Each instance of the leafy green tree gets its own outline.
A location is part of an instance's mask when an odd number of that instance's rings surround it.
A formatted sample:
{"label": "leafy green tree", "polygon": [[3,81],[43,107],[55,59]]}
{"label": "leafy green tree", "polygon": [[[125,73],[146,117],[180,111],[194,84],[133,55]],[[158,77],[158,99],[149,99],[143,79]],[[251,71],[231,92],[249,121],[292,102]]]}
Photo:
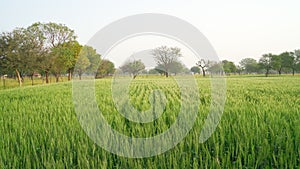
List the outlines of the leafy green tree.
{"label": "leafy green tree", "polygon": [[234,63],[230,61],[224,60],[222,62],[224,71],[226,74],[235,73],[237,72],[237,69]]}
{"label": "leafy green tree", "polygon": [[101,58],[100,59],[100,54],[97,53],[95,49],[94,49],[90,46],[83,46],[79,54],[79,55],[74,71],[77,75],[78,73],[80,80],[84,72],[86,74],[91,74],[95,77],[97,73],[97,71]]}
{"label": "leafy green tree", "polygon": [[83,55],[84,55],[89,59],[90,65],[88,66],[86,71],[91,74],[96,75],[99,65],[101,61],[101,55],[96,52],[96,49],[92,48],[94,47],[88,46],[84,46],[81,51]]}
{"label": "leafy green tree", "polygon": [[133,79],[135,79],[140,72],[145,69],[145,67],[144,63],[140,60],[136,60],[132,61],[130,63],[130,61],[126,63],[122,66],[120,68],[124,73],[128,73],[132,75]]}
{"label": "leafy green tree", "polygon": [[154,68],[155,69],[151,69],[147,72],[150,74],[158,74],[159,72]]}
{"label": "leafy green tree", "polygon": [[195,75],[196,73],[200,74],[200,68],[198,66],[194,66],[190,69],[192,73],[193,72]]}
{"label": "leafy green tree", "polygon": [[76,41],[69,41],[71,42],[67,42],[61,45],[63,47],[61,47],[64,52],[62,53],[61,57],[63,57],[63,61],[66,69],[67,69],[68,74],[68,78],[69,82],[71,80],[75,65],[79,56],[80,50],[81,52],[82,46]]}
{"label": "leafy green tree", "polygon": [[264,69],[266,72],[265,74],[267,78],[272,67],[272,59],[274,55],[270,53],[269,54],[265,54],[260,58],[259,63],[260,67]]}
{"label": "leafy green tree", "polygon": [[281,58],[282,62],[281,65],[282,63],[282,68],[288,69],[290,71],[291,69],[294,76],[295,73],[297,61],[297,57],[296,59],[294,52],[284,52],[279,55]]}
{"label": "leafy green tree", "polygon": [[259,66],[256,60],[252,58],[245,58],[241,60],[240,63],[242,69],[247,73],[254,73],[259,71]]}
{"label": "leafy green tree", "polygon": [[285,55],[272,55],[271,58],[271,65],[272,69],[277,70],[279,75],[281,75],[283,67],[284,67],[283,60],[283,56]]}
{"label": "leafy green tree", "polygon": [[106,60],[101,60],[100,64],[97,71],[96,77],[101,77],[99,78],[106,76],[107,76],[114,73],[115,72],[115,68],[114,63],[110,62],[112,61]]}
{"label": "leafy green tree", "polygon": [[57,81],[58,83],[60,75],[67,70],[68,62],[69,60],[67,59],[71,56],[72,56],[71,52],[68,48],[61,46],[56,46],[51,49],[51,59],[52,65],[50,70],[54,75],[56,79],[56,83]]}
{"label": "leafy green tree", "polygon": [[293,75],[294,75],[296,70],[300,70],[300,50],[295,50],[294,53],[293,57],[292,66],[291,65]]}
{"label": "leafy green tree", "polygon": [[39,55],[41,44],[37,42],[35,38],[26,29],[22,28],[18,28],[10,32],[4,32],[0,35],[1,49],[1,57],[2,67],[6,67],[6,71],[10,72],[14,71],[18,80],[20,87],[22,84],[22,77],[23,75],[32,73],[36,68],[37,57],[39,56]]}
{"label": "leafy green tree", "polygon": [[83,48],[79,54],[79,56],[76,63],[74,72],[78,74],[80,81],[82,78],[83,73],[87,72],[87,69],[90,65],[91,64],[87,56],[87,54],[86,49],[88,48],[83,47]]}
{"label": "leafy green tree", "polygon": [[[47,23],[43,23],[37,22],[28,27],[27,29],[36,34],[42,42],[44,49],[48,53],[44,53],[42,56],[39,68],[45,73],[46,79],[46,83],[49,83],[48,75],[50,71],[56,70],[58,66],[54,61],[60,61],[62,60],[56,58],[58,53],[66,53],[66,51],[61,51],[61,49],[57,49],[63,46],[63,44],[70,42],[75,42],[76,38],[74,31],[62,24],[53,23],[51,22]],[[55,53],[52,53],[54,49]],[[57,51],[60,50],[60,52]]]}
{"label": "leafy green tree", "polygon": [[179,48],[175,47],[170,47],[170,48],[165,46],[161,46],[161,47],[156,48],[152,51],[152,55],[153,55],[155,60],[157,64],[158,65],[162,65],[165,72],[165,76],[168,77],[170,71],[170,67],[173,62],[178,61],[178,58],[182,56],[181,51]]}
{"label": "leafy green tree", "polygon": [[161,75],[162,75],[166,76],[166,72],[164,66],[162,64],[158,64],[154,69]]}

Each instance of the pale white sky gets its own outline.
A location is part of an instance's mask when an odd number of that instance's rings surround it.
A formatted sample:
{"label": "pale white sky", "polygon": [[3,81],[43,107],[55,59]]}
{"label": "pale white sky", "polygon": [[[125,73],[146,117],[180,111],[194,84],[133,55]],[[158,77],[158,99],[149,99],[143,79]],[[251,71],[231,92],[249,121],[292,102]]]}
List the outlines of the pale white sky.
{"label": "pale white sky", "polygon": [[262,54],[270,52],[277,53],[289,50],[300,49],[300,21],[299,23],[300,12],[299,8],[300,4],[300,0],[248,0],[244,1],[232,0],[223,1],[209,0],[202,1],[198,0],[183,1],[169,0],[154,0],[150,1],[142,0],[94,0],[96,1],[88,0],[83,1],[79,0],[53,0],[49,1],[33,0],[0,0],[1,5],[0,16],[0,31],[9,31],[16,27],[26,27],[33,23],[38,21],[47,22],[51,21],[65,24],[76,32],[79,42],[85,44],[99,30],[103,27],[116,20],[130,15],[144,13],[159,13],[172,15],[183,19],[197,27],[208,39],[212,44],[221,59],[227,59],[238,63],[242,58],[249,57],[258,59]]}

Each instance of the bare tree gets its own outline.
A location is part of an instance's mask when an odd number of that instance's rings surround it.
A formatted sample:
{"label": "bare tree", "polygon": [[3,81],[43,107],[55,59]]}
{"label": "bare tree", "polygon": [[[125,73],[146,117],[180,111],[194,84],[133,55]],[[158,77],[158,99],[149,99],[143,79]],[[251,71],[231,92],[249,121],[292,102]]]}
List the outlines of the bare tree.
{"label": "bare tree", "polygon": [[164,70],[163,71],[165,72],[165,76],[168,77],[169,73],[170,66],[171,66],[173,62],[178,61],[178,58],[182,56],[180,48],[175,47],[171,47],[169,48],[166,46],[160,46],[162,47],[155,48],[152,53],[157,64],[158,65],[162,65]]}
{"label": "bare tree", "polygon": [[202,71],[202,73],[204,78],[206,74],[205,73],[206,70],[205,70],[209,65],[209,60],[205,61],[206,60],[202,59],[195,64],[200,67]]}

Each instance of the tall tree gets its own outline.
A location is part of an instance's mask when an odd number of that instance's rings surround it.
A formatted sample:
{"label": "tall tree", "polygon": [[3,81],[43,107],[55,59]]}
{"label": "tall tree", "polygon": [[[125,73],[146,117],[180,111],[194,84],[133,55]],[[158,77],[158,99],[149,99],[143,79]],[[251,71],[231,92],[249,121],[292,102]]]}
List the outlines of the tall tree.
{"label": "tall tree", "polygon": [[145,69],[145,67],[144,63],[140,60],[134,60],[132,61],[130,63],[130,61],[126,63],[122,66],[119,68],[125,73],[130,73],[132,76],[134,80],[140,72]]}
{"label": "tall tree", "polygon": [[51,67],[58,67],[56,66],[58,65],[54,66],[56,63],[52,61],[57,59],[53,58],[50,58],[58,56],[52,53],[52,48],[57,48],[68,42],[72,42],[76,40],[76,36],[75,35],[74,30],[72,30],[66,26],[62,24],[53,23],[51,22],[47,23],[43,23],[37,22],[28,27],[29,30],[33,30],[42,37],[41,38],[43,41],[44,49],[48,52],[44,54],[42,60],[40,67],[45,74],[46,78],[46,83],[50,82],[49,81],[48,76],[49,72],[54,69]]}
{"label": "tall tree", "polygon": [[10,32],[5,32],[0,35],[1,47],[1,55],[2,65],[9,71],[15,71],[16,76],[18,80],[20,87],[22,84],[22,76],[31,72],[34,71],[34,65],[35,65],[38,54],[39,53],[40,45],[33,37],[26,29],[22,28],[18,28]]}
{"label": "tall tree", "polygon": [[68,75],[68,80],[71,80],[73,71],[80,52],[82,48],[82,46],[76,41],[70,41],[68,42],[62,44],[57,47],[56,47],[60,55],[57,57],[60,57],[61,62],[63,62],[63,66],[66,71],[67,71]]}
{"label": "tall tree", "polygon": [[155,48],[152,52],[152,56],[153,55],[155,60],[157,64],[158,65],[162,65],[165,72],[166,77],[168,77],[170,70],[169,70],[172,63],[178,60],[178,58],[182,56],[180,48],[174,47],[169,47],[171,48],[164,46],[163,46]]}
{"label": "tall tree", "polygon": [[259,61],[259,65],[264,69],[266,70],[265,76],[268,77],[269,73],[270,69],[271,71],[272,65],[272,59],[274,55],[270,53],[269,54],[265,54],[261,57]]}

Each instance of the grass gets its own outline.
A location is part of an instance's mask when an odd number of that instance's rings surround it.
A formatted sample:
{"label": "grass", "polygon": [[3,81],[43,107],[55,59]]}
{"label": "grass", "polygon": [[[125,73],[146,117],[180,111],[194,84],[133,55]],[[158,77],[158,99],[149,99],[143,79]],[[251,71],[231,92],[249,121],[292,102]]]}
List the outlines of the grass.
{"label": "grass", "polygon": [[[95,144],[85,133],[78,122],[73,103],[72,94],[72,86],[70,82],[51,85],[41,85],[37,87],[23,87],[0,91],[0,134],[2,138],[0,142],[0,168],[300,168],[300,77],[285,76],[281,77],[255,77],[241,78],[237,76],[227,77],[227,97],[224,111],[221,121],[213,135],[205,143],[200,144],[198,140],[203,123],[210,105],[210,78],[198,78],[197,82],[199,87],[200,101],[198,117],[193,128],[183,140],[172,149],[163,154],[149,158],[135,159],[121,157],[110,153]],[[130,87],[130,101],[134,107],[140,110],[147,110],[150,106],[147,99],[151,89],[159,88],[164,91],[169,102],[162,116],[153,123],[140,124],[128,121],[117,112],[111,97],[110,79],[104,79],[96,80],[96,97],[100,108],[108,122],[113,128],[127,135],[138,137],[149,137],[164,132],[175,120],[180,107],[179,92],[171,78],[167,79],[159,77],[142,77],[133,81]]]}
{"label": "grass", "polygon": [[[9,89],[19,87],[19,83],[18,83],[17,79],[9,78],[3,79],[3,77],[1,77],[0,82],[0,90],[7,89]],[[23,79],[23,83],[22,86],[34,86],[39,85],[46,84],[45,79],[36,77],[33,78],[33,85],[32,83],[32,79],[30,77],[26,77]],[[55,77],[51,76],[49,76],[49,83],[55,83]],[[64,82],[68,81],[67,78],[68,77],[60,77],[59,80],[60,82]]]}

